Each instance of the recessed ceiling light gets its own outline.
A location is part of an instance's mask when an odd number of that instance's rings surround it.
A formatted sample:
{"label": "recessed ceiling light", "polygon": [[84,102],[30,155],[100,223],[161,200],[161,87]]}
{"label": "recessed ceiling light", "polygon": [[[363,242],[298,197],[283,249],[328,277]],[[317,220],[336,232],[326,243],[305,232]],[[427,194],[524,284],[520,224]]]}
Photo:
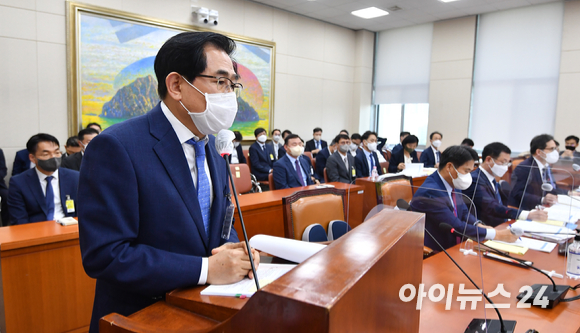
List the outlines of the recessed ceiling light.
{"label": "recessed ceiling light", "polygon": [[370,19],[387,15],[389,14],[388,12],[378,8],[374,7],[370,7],[364,9],[358,10],[351,12],[351,14],[365,19]]}
{"label": "recessed ceiling light", "polygon": [[458,1],[460,0],[439,0],[440,2],[444,2],[445,3]]}

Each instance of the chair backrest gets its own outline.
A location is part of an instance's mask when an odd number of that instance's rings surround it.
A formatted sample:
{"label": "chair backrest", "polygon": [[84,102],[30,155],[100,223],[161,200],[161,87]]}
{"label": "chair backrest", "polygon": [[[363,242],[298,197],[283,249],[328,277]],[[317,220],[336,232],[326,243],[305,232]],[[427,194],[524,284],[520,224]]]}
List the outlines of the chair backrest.
{"label": "chair backrest", "polygon": [[389,164],[388,160],[385,162],[381,162],[380,165],[383,175],[384,174],[388,173]]}
{"label": "chair backrest", "polygon": [[345,194],[347,190],[332,188],[325,188],[321,189],[314,189],[298,191],[291,195],[282,198],[285,230],[285,237],[288,238],[301,240],[305,229],[310,225],[316,223],[320,223],[327,231],[329,222],[336,220],[341,220],[345,221],[346,211]]}
{"label": "chair backrest", "polygon": [[417,155],[417,159],[420,160],[422,152],[423,151],[416,151]]}
{"label": "chair backrest", "polygon": [[411,180],[407,177],[396,178],[387,178],[385,183],[384,181],[381,186],[382,204],[387,205],[385,206],[395,207],[398,199],[403,199],[407,202],[411,201],[413,194]]}
{"label": "chair backrest", "polygon": [[309,158],[311,163],[314,169],[316,167],[314,158],[313,157],[311,152],[304,152],[303,154]]}
{"label": "chair backrest", "polygon": [[248,165],[241,163],[243,164],[230,164],[230,168],[236,189],[237,195],[246,193],[250,192],[252,188],[252,184],[250,172]]}
{"label": "chair backrest", "polygon": [[324,182],[327,183],[329,182],[327,174],[327,169],[325,168],[324,167],[323,172]]}
{"label": "chair backrest", "polygon": [[249,151],[248,149],[244,149],[243,152],[244,157],[246,158],[246,162],[248,166],[250,169],[251,171],[251,164],[249,156]]}
{"label": "chair backrest", "polygon": [[276,189],[275,187],[275,183],[273,179],[273,173],[270,173],[268,176],[269,189],[271,190],[275,190]]}

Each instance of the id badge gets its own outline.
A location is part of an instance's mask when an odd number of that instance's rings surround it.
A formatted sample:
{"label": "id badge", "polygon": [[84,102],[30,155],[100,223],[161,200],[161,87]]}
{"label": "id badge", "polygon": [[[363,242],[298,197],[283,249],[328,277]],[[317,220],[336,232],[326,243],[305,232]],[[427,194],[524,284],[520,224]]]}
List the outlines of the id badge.
{"label": "id badge", "polygon": [[66,196],[65,206],[67,210],[67,213],[74,213],[75,211],[74,201],[71,199],[69,195]]}
{"label": "id badge", "polygon": [[226,208],[226,211],[222,229],[221,238],[226,240],[230,238],[230,233],[231,231],[234,214],[234,209],[235,207],[233,203],[229,203],[231,204]]}
{"label": "id badge", "polygon": [[274,160],[274,158],[273,154],[270,154],[271,161],[272,160]]}
{"label": "id badge", "polygon": [[356,177],[356,173],[355,168],[351,168],[352,177]]}

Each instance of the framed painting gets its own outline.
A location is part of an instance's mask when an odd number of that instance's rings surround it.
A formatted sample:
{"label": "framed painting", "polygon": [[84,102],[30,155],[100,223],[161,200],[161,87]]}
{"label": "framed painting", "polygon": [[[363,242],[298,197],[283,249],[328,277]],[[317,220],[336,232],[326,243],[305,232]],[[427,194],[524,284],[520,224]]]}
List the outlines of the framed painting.
{"label": "framed painting", "polygon": [[[183,31],[209,31],[198,27],[164,21],[120,11],[70,2],[67,2],[67,39],[69,134],[74,135],[89,123],[94,122],[98,123],[105,129],[112,125],[146,113],[158,103],[157,82],[153,67],[155,57],[159,49],[167,39]],[[231,129],[240,131],[246,140],[254,139],[253,130],[259,126],[271,131],[273,120],[275,59],[275,43],[223,33],[236,41],[237,49],[234,56],[244,89],[238,98],[238,113]]]}

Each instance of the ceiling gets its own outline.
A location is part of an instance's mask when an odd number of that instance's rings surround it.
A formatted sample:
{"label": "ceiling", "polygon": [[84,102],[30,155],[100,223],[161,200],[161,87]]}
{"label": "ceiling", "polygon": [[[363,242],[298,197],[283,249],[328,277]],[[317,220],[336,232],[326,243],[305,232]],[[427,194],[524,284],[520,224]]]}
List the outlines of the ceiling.
{"label": "ceiling", "polygon": [[[448,19],[497,11],[551,2],[562,1],[560,0],[461,0],[448,3],[444,3],[437,0],[313,0],[250,0],[260,3],[355,30],[379,31]],[[364,19],[351,15],[352,11],[372,6],[388,11],[389,15],[372,19]],[[394,11],[390,8],[395,6],[402,9]]]}

